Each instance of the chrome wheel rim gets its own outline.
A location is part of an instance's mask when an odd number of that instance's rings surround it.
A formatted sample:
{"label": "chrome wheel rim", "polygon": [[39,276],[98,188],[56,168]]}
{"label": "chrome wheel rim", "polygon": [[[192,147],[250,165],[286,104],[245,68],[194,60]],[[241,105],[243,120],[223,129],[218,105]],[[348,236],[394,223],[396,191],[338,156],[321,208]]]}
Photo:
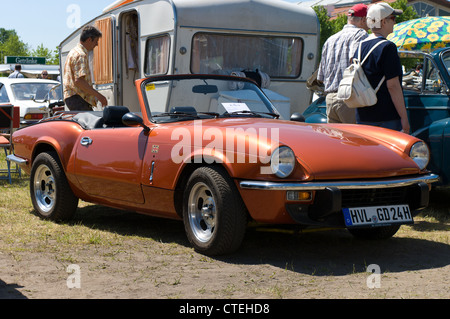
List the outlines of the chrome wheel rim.
{"label": "chrome wheel rim", "polygon": [[34,195],[37,204],[42,215],[47,216],[50,212],[54,206],[56,197],[56,193],[55,180],[53,175],[51,171],[48,166],[44,165],[40,165],[37,169],[35,174],[33,183]]}
{"label": "chrome wheel rim", "polygon": [[196,183],[192,189],[189,196],[188,207],[188,217],[191,230],[195,237],[200,242],[205,243],[211,240],[214,233],[216,220],[216,205],[210,188],[205,183]]}

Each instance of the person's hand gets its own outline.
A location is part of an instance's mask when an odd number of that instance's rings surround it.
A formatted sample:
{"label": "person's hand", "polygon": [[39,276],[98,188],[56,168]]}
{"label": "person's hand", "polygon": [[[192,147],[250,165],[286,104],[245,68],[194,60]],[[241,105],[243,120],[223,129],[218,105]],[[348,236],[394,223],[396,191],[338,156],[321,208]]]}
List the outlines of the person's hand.
{"label": "person's hand", "polygon": [[99,93],[98,92],[98,96],[97,97],[99,101],[102,105],[102,107],[106,107],[108,105],[108,101],[107,101],[106,97]]}
{"label": "person's hand", "polygon": [[402,119],[404,118],[401,119],[402,128],[401,132],[408,134],[410,134],[410,127],[408,118],[406,118]]}

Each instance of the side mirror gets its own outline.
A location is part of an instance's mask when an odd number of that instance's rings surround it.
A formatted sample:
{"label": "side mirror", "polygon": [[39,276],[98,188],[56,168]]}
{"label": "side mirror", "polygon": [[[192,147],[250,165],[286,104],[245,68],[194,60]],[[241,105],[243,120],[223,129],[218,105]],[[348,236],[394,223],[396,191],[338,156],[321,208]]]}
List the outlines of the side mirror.
{"label": "side mirror", "polygon": [[295,112],[297,113],[293,113],[290,118],[291,121],[301,122],[305,122],[305,118],[301,113]]}
{"label": "side mirror", "polygon": [[139,116],[133,113],[129,112],[122,117],[122,123],[128,126],[141,126],[146,132],[150,131],[150,128],[144,124],[142,117]]}

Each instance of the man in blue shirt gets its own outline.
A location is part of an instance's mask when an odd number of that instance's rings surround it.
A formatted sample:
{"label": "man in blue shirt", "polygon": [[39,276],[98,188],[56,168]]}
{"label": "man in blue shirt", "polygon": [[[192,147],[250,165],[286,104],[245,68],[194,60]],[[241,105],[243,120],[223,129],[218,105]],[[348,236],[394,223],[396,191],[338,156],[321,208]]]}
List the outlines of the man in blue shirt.
{"label": "man in blue shirt", "polygon": [[[383,127],[409,133],[410,127],[406,110],[402,87],[402,68],[396,45],[390,41],[385,41],[376,48],[369,56],[363,65],[364,71],[369,81],[374,89],[378,85],[384,76],[385,80],[377,93],[377,97],[378,101],[375,105],[368,107],[357,108],[356,115],[357,124],[363,124]],[[367,15],[367,23],[373,34],[361,43],[361,59],[363,59],[373,46],[377,43],[384,40],[393,30],[396,16],[402,14],[402,10],[395,10],[386,3],[376,3],[369,7]],[[359,54],[356,51],[354,58]]]}
{"label": "man in blue shirt", "polygon": [[21,72],[21,66],[22,65],[18,64],[16,65],[15,66],[15,71],[8,76],[8,78],[24,78],[23,74],[19,73]]}

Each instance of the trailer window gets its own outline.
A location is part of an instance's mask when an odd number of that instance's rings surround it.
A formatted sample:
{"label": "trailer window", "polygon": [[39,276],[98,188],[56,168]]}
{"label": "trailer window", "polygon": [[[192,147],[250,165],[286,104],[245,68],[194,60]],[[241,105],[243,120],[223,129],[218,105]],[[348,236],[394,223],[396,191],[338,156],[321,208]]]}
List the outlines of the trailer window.
{"label": "trailer window", "polygon": [[149,38],[146,43],[145,71],[146,76],[167,74],[168,70],[169,62],[170,38],[168,35],[153,38]]}
{"label": "trailer window", "polygon": [[197,33],[193,39],[191,59],[191,72],[195,74],[228,73],[235,71],[252,70],[258,69],[273,78],[296,78],[300,75],[301,69],[301,62],[302,42],[300,38],[288,37],[256,36],[231,35],[204,33]]}

